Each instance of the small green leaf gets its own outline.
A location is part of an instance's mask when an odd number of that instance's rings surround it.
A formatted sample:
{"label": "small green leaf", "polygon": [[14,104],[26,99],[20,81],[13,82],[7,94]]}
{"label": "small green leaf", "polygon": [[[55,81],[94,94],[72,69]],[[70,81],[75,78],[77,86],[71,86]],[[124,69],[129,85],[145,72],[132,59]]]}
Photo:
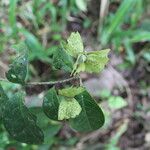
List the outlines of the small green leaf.
{"label": "small green leaf", "polygon": [[64,44],[64,48],[68,54],[74,57],[77,57],[79,53],[82,53],[84,49],[83,44],[83,42],[79,33],[77,32],[73,32],[67,40],[68,43],[66,44]]}
{"label": "small green leaf", "polygon": [[110,50],[108,49],[105,50],[95,51],[88,53],[88,54],[85,64],[85,71],[91,73],[96,72],[94,73],[98,73],[103,70],[109,59],[108,56],[108,54]]}
{"label": "small green leaf", "polygon": [[84,72],[84,71],[90,73],[98,73],[103,70],[109,59],[108,56],[108,54],[110,50],[109,49],[105,49],[107,50],[94,51],[86,53],[84,53],[86,54],[82,56],[84,56],[84,60],[82,61],[78,61],[83,59],[79,59],[81,58],[79,57],[83,55],[79,55],[79,56],[75,64],[74,63],[73,71],[73,75],[76,75],[77,73]]}
{"label": "small green leaf", "polygon": [[80,105],[77,101],[77,100],[73,98],[69,99],[70,98],[64,98],[66,99],[62,99],[59,106],[58,116],[58,120],[62,120],[72,118],[74,118],[79,115],[82,109]]}
{"label": "small green leaf", "polygon": [[16,58],[10,66],[10,68],[6,74],[6,76],[9,81],[14,83],[25,84],[26,74],[27,76],[28,61],[28,57],[27,52],[26,52],[22,54]]}
{"label": "small green leaf", "polygon": [[30,112],[27,107],[23,104],[23,93],[17,93],[10,99],[5,103],[5,108],[3,108],[4,113],[3,122],[6,129],[12,138],[13,138],[18,141],[23,143],[34,144],[39,144],[43,142],[44,140],[44,136],[42,131],[36,124],[36,116],[35,116],[32,114]]}
{"label": "small green leaf", "polygon": [[67,87],[69,88],[65,88],[58,91],[59,95],[67,97],[73,98],[77,95],[81,93],[85,90],[83,87]]}
{"label": "small green leaf", "polygon": [[46,115],[51,119],[54,120],[58,120],[58,116],[59,104],[59,98],[56,92],[55,88],[51,88],[46,94],[44,98],[43,105],[43,110]]}
{"label": "small green leaf", "polygon": [[100,96],[103,100],[104,99],[109,98],[111,94],[111,91],[107,89],[103,89],[102,91],[101,89]]}
{"label": "small green leaf", "polygon": [[70,55],[69,55],[62,49],[58,49],[54,52],[53,59],[53,64],[56,69],[63,69],[63,70],[71,72],[73,68],[73,61]]}
{"label": "small green leaf", "polygon": [[76,96],[75,98],[79,103],[82,109],[81,113],[75,118],[74,119],[70,119],[70,123],[71,127],[78,131],[84,131],[82,132],[92,131],[96,130],[103,126],[104,122],[104,117],[103,113],[101,109],[90,95],[87,91],[84,91],[84,92]]}
{"label": "small green leaf", "polygon": [[127,106],[128,104],[127,103],[122,97],[118,96],[111,96],[108,100],[109,107],[113,109],[120,109]]}

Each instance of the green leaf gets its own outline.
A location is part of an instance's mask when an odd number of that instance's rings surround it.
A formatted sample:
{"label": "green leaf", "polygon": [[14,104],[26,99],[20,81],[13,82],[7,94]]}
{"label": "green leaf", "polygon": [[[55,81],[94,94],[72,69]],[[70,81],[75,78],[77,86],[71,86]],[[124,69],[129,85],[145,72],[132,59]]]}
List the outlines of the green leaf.
{"label": "green leaf", "polygon": [[80,105],[77,101],[76,99],[72,98],[63,98],[60,103],[59,107],[58,116],[58,120],[62,120],[72,118],[74,118],[79,115],[82,109]]}
{"label": "green leaf", "polygon": [[2,120],[3,116],[3,110],[5,102],[8,101],[8,98],[3,89],[0,83],[0,120]]}
{"label": "green leaf", "polygon": [[67,87],[69,88],[65,88],[58,91],[59,95],[67,97],[73,98],[77,95],[81,93],[85,90],[83,87]]}
{"label": "green leaf", "polygon": [[59,104],[59,98],[56,92],[55,88],[51,88],[46,94],[44,98],[43,105],[43,110],[46,115],[51,119],[54,120],[58,120],[58,116]]}
{"label": "green leaf", "polygon": [[127,106],[128,104],[127,103],[122,97],[118,96],[111,96],[108,100],[109,107],[113,109],[120,109]]}
{"label": "green leaf", "polygon": [[11,82],[16,83],[25,84],[26,74],[27,76],[28,61],[28,56],[26,51],[25,53],[23,53],[15,59],[11,65],[10,64],[10,68],[6,74],[7,79]]}
{"label": "green leaf", "polygon": [[6,129],[12,138],[13,138],[18,141],[23,143],[34,144],[39,144],[43,142],[44,140],[43,132],[42,131],[36,124],[36,116],[35,116],[32,114],[30,112],[27,107],[23,104],[23,93],[17,93],[10,99],[5,103],[5,108],[3,109],[4,113],[3,122]]}
{"label": "green leaf", "polygon": [[103,100],[104,99],[109,98],[111,94],[111,91],[107,89],[103,89],[102,91],[101,89],[100,96]]}
{"label": "green leaf", "polygon": [[77,32],[73,32],[67,40],[68,43],[63,45],[64,47],[64,48],[68,54],[74,57],[77,57],[79,53],[82,53],[84,49],[83,44],[83,42],[79,33]]}
{"label": "green leaf", "polygon": [[70,55],[69,55],[62,49],[58,49],[54,52],[53,59],[53,63],[52,63],[56,69],[63,69],[63,70],[71,72],[73,68],[73,61]]}
{"label": "green leaf", "polygon": [[78,63],[79,62],[75,63],[73,71],[74,71],[73,74],[74,75],[76,75],[78,73],[86,71],[86,72],[91,73],[98,73],[103,70],[109,59],[108,56],[108,52],[109,54],[110,49],[106,49],[106,50],[95,51],[89,52],[85,54],[86,56],[86,58],[84,62]]}
{"label": "green leaf", "polygon": [[109,59],[108,56],[108,52],[109,54],[110,49],[105,49],[107,50],[94,51],[89,53],[85,62],[85,71],[91,73],[93,72],[98,73],[103,70]]}
{"label": "green leaf", "polygon": [[79,103],[82,108],[82,110],[80,114],[75,118],[74,119],[70,119],[70,123],[71,127],[78,131],[84,132],[97,130],[98,129],[103,126],[104,122],[104,117],[103,113],[101,109],[94,100],[91,96],[87,91],[84,91],[84,92],[76,96],[75,98]]}
{"label": "green leaf", "polygon": [[62,126],[62,124],[50,124],[44,131],[44,132],[45,137],[44,144],[49,144],[50,146],[52,141],[52,144],[55,143],[55,138],[54,137],[60,130]]}

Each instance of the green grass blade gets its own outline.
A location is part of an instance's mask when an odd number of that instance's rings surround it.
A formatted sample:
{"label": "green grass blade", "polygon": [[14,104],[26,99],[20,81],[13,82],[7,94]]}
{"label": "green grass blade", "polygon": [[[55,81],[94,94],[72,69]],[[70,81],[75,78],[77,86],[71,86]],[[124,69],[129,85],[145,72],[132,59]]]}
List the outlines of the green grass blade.
{"label": "green grass blade", "polygon": [[123,0],[123,1],[118,9],[111,22],[109,27],[108,27],[106,31],[105,29],[103,33],[102,34],[102,43],[103,45],[107,44],[108,40],[109,42],[110,37],[117,28],[122,24],[125,17],[130,9],[134,7],[132,6],[138,1],[136,0]]}
{"label": "green grass blade", "polygon": [[21,29],[20,32],[21,33],[25,36],[26,40],[27,47],[29,48],[29,61],[32,61],[36,59],[41,60],[41,61],[50,63],[51,62],[50,59],[47,54],[45,49],[36,36],[31,33],[28,31],[24,29]]}
{"label": "green grass blade", "polygon": [[17,1],[19,0],[12,0],[10,1],[9,12],[9,21],[10,27],[11,27],[14,34],[15,34],[17,29],[16,20],[16,13]]}
{"label": "green grass blade", "polygon": [[130,39],[126,39],[124,42],[124,44],[126,51],[127,57],[126,58],[131,64],[135,64],[136,59],[135,56],[134,49],[133,51],[132,45],[130,41]]}
{"label": "green grass blade", "polygon": [[141,42],[150,41],[150,32],[148,31],[144,31],[140,30],[142,31],[135,32],[134,36],[131,38],[131,42]]}

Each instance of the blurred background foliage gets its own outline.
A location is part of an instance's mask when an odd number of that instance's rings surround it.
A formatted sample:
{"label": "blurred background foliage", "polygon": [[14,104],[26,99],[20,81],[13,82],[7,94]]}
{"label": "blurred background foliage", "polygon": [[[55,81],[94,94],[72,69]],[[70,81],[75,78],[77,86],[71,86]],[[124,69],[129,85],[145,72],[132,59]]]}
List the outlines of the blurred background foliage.
{"label": "blurred background foliage", "polygon": [[[9,150],[46,150],[50,149],[65,150],[75,149],[98,150],[130,150],[135,149],[142,150],[146,150],[150,149],[150,86],[150,0],[0,0],[0,77],[5,79],[5,73],[8,69],[8,66],[14,58],[16,53],[12,46],[25,40],[29,50],[29,59],[30,63],[29,67],[28,80],[35,81],[44,81],[62,79],[67,77],[69,73],[55,70],[52,64],[52,58],[62,41],[73,31],[79,31],[83,38],[87,51],[107,48],[111,48],[110,60],[109,64],[103,72],[99,75],[81,74],[84,80],[84,84],[91,93],[97,100],[102,107],[105,114],[106,120],[104,127],[98,131],[84,134],[75,132],[68,127],[65,122],[61,124],[50,120],[43,114],[40,108],[43,95],[42,88],[38,87],[35,89],[30,88],[26,89],[27,93],[25,103],[38,117],[38,124],[42,127],[45,134],[45,141],[43,145],[32,145],[22,144],[12,140],[5,131],[4,127],[0,124],[0,150],[6,149]],[[15,91],[19,91],[22,88],[16,84],[11,84],[2,82],[3,86],[10,97]]]}

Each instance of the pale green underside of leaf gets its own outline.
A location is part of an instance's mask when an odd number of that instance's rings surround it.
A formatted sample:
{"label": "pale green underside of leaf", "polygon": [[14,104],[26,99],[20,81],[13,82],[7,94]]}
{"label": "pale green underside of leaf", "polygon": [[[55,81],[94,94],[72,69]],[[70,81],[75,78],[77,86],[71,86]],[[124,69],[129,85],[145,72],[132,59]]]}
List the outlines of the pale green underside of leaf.
{"label": "pale green underside of leaf", "polygon": [[86,61],[77,65],[76,63],[74,66],[74,71],[75,69],[74,75],[81,72],[85,72],[83,71],[90,73],[98,73],[102,71],[107,63],[108,63],[109,57],[108,59],[108,54],[110,50],[108,49],[105,50],[95,51],[87,53],[86,56]]}
{"label": "pale green underside of leaf", "polygon": [[46,94],[44,98],[43,105],[43,110],[46,115],[51,119],[54,120],[58,120],[58,116],[59,102],[59,98],[56,92],[55,88],[51,88]]}
{"label": "pale green underside of leaf", "polygon": [[23,93],[20,93],[16,94],[10,99],[5,102],[5,106],[3,108],[3,122],[6,129],[12,138],[18,141],[23,143],[34,144],[39,144],[43,142],[44,140],[44,136],[42,131],[36,124],[36,116],[35,116],[29,112],[28,108],[23,104]]}
{"label": "pale green underside of leaf", "polygon": [[24,84],[25,82],[26,77],[27,73],[28,57],[27,52],[24,53],[24,51],[21,55],[16,58],[10,66],[10,68],[6,74],[7,79],[11,82],[15,83]]}
{"label": "pale green underside of leaf", "polygon": [[91,73],[93,72],[98,73],[103,70],[109,59],[108,56],[108,54],[110,50],[108,49],[106,50],[94,51],[88,54],[87,59],[85,63],[85,71]]}
{"label": "pale green underside of leaf", "polygon": [[72,118],[74,118],[79,115],[82,109],[80,105],[77,101],[77,100],[73,98],[71,99],[65,98],[61,100],[59,107],[58,116],[58,120],[62,120]]}
{"label": "pale green underside of leaf", "polygon": [[82,64],[76,65],[75,63],[73,71],[73,75],[79,74],[80,72],[84,72],[85,70],[85,63],[80,63]]}
{"label": "pale green underside of leaf", "polygon": [[75,118],[74,119],[70,119],[70,124],[72,128],[78,131],[83,132],[93,131],[100,128],[104,123],[104,117],[103,113],[101,109],[94,100],[89,94],[87,91],[84,91],[84,92],[75,97],[75,98],[79,103],[82,108],[82,110],[80,114]]}
{"label": "pale green underside of leaf", "polygon": [[84,49],[83,42],[79,33],[77,32],[73,32],[67,40],[68,43],[64,45],[64,47],[67,53],[72,56],[75,57],[77,57],[79,53],[82,53]]}
{"label": "pale green underside of leaf", "polygon": [[81,93],[86,89],[82,87],[67,87],[69,88],[65,88],[58,91],[59,95],[61,95],[67,97],[71,97],[72,98]]}

